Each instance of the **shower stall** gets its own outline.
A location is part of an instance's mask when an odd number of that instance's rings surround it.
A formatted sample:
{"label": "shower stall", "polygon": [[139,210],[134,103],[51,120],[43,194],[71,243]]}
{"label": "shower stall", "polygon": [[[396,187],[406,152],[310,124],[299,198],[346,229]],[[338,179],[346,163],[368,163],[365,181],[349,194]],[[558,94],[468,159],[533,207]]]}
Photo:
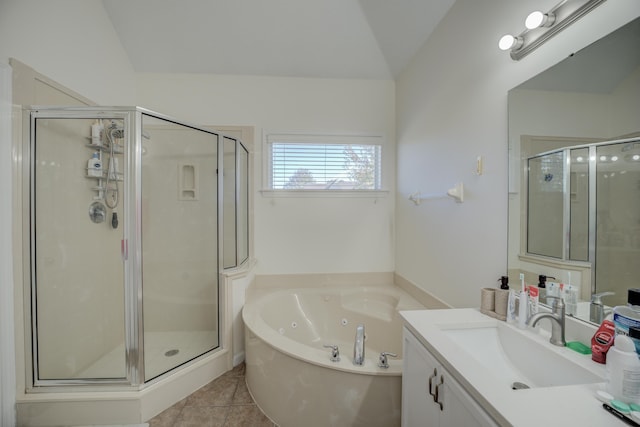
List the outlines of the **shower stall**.
{"label": "shower stall", "polygon": [[237,267],[248,259],[248,151],[240,140],[137,107],[35,107],[27,111],[29,126],[29,143],[24,145],[22,169],[24,226],[25,330],[29,328],[26,347],[27,391],[35,393],[81,389],[86,386],[93,390],[139,390],[223,349],[222,329],[224,303],[219,281],[224,268]]}

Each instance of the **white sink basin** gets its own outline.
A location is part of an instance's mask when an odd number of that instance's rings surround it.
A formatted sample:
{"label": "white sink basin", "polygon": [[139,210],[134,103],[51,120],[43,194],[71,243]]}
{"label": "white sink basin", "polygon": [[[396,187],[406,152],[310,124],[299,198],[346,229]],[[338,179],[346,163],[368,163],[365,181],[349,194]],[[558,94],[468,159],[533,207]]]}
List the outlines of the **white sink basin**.
{"label": "white sink basin", "polygon": [[496,382],[501,382],[509,388],[515,383],[522,383],[531,388],[559,386],[602,382],[603,378],[580,363],[579,358],[587,363],[592,363],[589,356],[580,355],[567,348],[553,346],[547,340],[530,330],[519,330],[499,321],[492,327],[441,327],[442,332],[466,353],[491,372]]}

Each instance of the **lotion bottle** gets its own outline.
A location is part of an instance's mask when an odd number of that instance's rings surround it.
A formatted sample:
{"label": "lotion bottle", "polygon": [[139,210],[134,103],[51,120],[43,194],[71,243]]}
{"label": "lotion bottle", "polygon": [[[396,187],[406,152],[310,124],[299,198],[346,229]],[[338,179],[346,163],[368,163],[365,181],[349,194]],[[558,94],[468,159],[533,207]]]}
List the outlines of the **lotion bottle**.
{"label": "lotion bottle", "polygon": [[507,292],[509,292],[508,297],[508,302],[506,320],[509,323],[515,323],[516,319],[516,291],[512,289],[511,289]]}
{"label": "lotion bottle", "polygon": [[87,170],[87,175],[93,177],[102,177],[102,161],[100,158],[99,152],[96,151],[88,161]]}

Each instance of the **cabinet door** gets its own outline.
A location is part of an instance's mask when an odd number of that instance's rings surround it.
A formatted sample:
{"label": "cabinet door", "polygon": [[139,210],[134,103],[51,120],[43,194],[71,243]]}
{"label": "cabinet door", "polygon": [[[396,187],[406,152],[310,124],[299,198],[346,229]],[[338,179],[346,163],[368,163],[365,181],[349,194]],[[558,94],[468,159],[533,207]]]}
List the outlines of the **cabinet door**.
{"label": "cabinet door", "polygon": [[440,415],[440,427],[492,427],[497,425],[493,420],[446,370],[439,366],[438,369],[439,374],[437,383],[438,391],[438,402],[442,402],[442,411]]}
{"label": "cabinet door", "polygon": [[429,389],[429,382],[431,377],[433,391],[436,384],[436,377],[439,378],[440,369],[434,359],[409,331],[405,329],[403,343],[403,364],[402,387],[402,415],[401,419],[403,427],[434,426],[439,426],[440,408],[434,401]]}

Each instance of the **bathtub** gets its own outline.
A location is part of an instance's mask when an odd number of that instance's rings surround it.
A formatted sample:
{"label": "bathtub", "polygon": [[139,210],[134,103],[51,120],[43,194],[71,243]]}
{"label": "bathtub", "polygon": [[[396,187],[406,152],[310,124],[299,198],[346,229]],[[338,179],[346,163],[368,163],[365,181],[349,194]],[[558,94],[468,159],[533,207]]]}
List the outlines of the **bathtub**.
{"label": "bathtub", "polygon": [[[395,286],[369,286],[365,287],[342,287],[300,288],[275,290],[254,298],[249,298],[242,311],[245,328],[246,376],[247,386],[256,403],[269,418],[281,427],[314,426],[399,426],[401,409],[402,329],[398,310],[425,309],[420,303]],[[353,350],[356,326],[360,324],[365,326],[365,363],[361,366],[353,365]],[[378,368],[379,354],[384,351],[398,354],[397,358],[389,358],[389,369]],[[323,345],[338,345],[342,359],[336,363],[330,360],[331,350]]]}

